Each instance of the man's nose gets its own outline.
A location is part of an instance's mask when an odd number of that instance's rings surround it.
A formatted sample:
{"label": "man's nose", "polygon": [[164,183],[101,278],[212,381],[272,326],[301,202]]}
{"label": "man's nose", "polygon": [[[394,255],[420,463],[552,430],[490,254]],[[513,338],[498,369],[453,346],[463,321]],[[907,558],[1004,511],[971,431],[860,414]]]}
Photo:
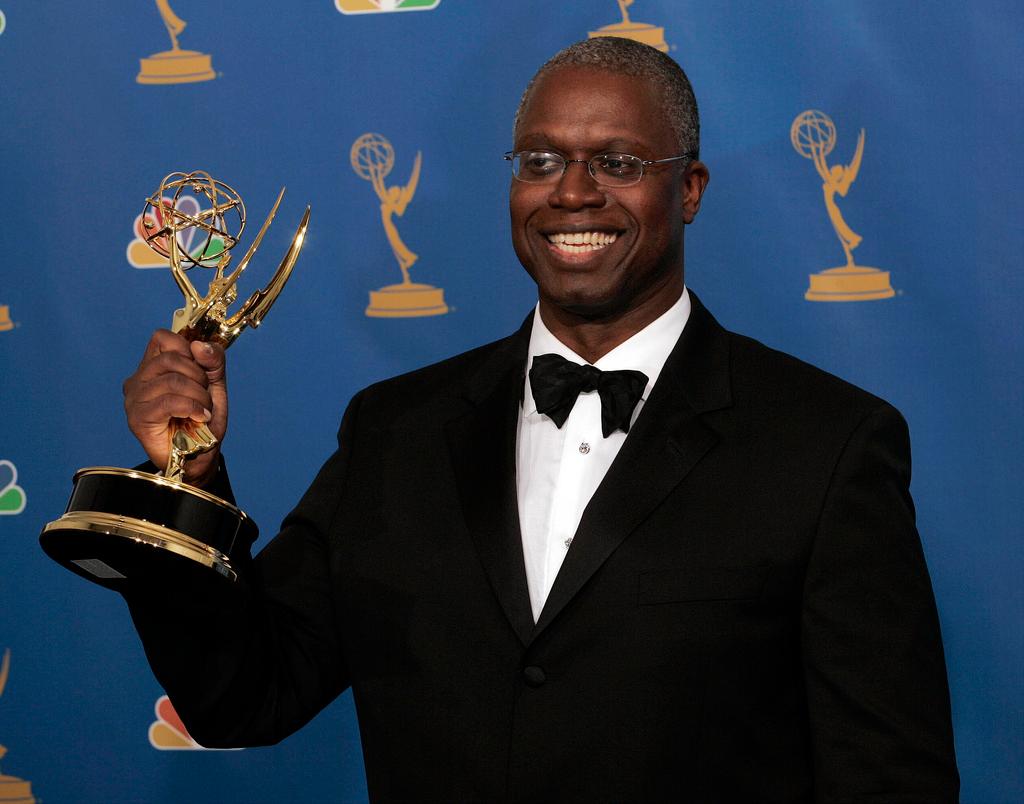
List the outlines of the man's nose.
{"label": "man's nose", "polygon": [[588,207],[599,207],[604,205],[607,197],[590,172],[588,163],[582,160],[572,160],[567,162],[565,169],[557,182],[553,187],[549,199],[549,204],[554,207],[576,210]]}

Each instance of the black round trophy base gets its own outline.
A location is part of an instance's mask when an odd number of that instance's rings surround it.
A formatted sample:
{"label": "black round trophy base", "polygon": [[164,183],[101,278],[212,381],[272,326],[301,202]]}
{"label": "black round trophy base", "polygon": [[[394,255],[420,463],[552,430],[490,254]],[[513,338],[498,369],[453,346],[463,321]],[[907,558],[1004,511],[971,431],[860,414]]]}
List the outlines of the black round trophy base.
{"label": "black round trophy base", "polygon": [[238,576],[237,567],[249,557],[249,551],[259,532],[254,522],[240,509],[201,489],[141,471],[106,467],[81,468],[74,476],[74,490],[64,516],[45,525],[39,541],[46,554],[76,574],[110,589],[126,591],[131,587],[170,584],[186,589],[190,583],[209,583],[210,578],[232,583]]}

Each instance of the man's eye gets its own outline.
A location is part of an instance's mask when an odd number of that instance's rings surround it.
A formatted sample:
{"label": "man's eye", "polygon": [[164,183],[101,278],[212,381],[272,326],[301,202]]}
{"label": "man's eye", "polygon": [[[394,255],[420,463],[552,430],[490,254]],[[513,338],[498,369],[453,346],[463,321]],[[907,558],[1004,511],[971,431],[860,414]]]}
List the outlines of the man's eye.
{"label": "man's eye", "polygon": [[552,154],[540,153],[534,153],[530,154],[524,154],[522,158],[522,167],[524,171],[537,175],[546,175],[552,173],[561,169],[561,160]]}
{"label": "man's eye", "polygon": [[598,166],[601,171],[617,177],[630,177],[636,175],[639,169],[639,165],[637,161],[625,157],[621,155],[606,155],[598,159]]}

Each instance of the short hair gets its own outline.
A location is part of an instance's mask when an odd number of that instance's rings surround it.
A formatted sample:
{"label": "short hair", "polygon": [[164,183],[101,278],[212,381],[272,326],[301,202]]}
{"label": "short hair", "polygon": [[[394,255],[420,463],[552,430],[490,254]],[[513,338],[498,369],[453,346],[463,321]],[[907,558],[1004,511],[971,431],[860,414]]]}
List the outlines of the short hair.
{"label": "short hair", "polygon": [[677,139],[682,153],[692,152],[696,159],[699,155],[699,118],[697,104],[690,82],[680,65],[669,56],[650,46],[621,37],[603,36],[580,41],[562,50],[550,59],[540,68],[527,85],[515,114],[513,136],[518,131],[520,120],[538,80],[561,67],[587,67],[614,73],[648,79],[662,98],[665,116]]}

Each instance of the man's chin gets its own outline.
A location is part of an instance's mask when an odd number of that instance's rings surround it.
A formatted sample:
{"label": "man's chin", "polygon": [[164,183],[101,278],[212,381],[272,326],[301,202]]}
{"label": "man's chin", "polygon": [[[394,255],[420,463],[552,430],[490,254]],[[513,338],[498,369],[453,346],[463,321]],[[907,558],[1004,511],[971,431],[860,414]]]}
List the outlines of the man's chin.
{"label": "man's chin", "polygon": [[622,312],[623,304],[622,298],[613,293],[601,293],[576,291],[549,296],[542,299],[542,308],[547,307],[571,316],[590,321],[614,317]]}

